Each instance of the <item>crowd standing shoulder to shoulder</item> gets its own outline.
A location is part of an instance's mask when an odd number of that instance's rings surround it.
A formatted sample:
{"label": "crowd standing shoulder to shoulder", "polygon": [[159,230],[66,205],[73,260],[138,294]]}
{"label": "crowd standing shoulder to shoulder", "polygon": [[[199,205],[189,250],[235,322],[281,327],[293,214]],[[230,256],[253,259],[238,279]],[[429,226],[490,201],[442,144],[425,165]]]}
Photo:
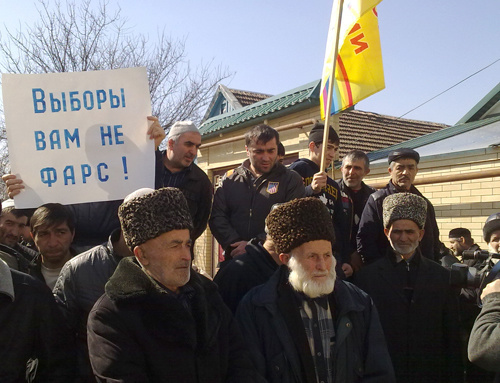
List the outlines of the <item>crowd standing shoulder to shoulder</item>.
{"label": "crowd standing shoulder to shoulder", "polygon": [[[0,382],[13,383],[29,381],[60,383],[72,382],[74,378],[75,357],[71,335],[48,287],[41,282],[26,274],[12,269],[0,258]],[[4,235],[2,226],[0,228],[0,238]]]}

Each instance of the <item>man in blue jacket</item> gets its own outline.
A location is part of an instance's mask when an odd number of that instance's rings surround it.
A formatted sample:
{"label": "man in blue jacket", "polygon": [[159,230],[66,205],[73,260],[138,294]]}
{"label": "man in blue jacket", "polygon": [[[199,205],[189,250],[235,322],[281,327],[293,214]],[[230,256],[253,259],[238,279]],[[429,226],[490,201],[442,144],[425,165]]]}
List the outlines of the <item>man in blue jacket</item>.
{"label": "man in blue jacket", "polygon": [[276,247],[282,265],[267,283],[251,290],[243,299],[238,307],[237,316],[245,336],[250,346],[252,359],[259,372],[270,382],[296,383],[337,382],[349,383],[356,382],[388,383],[396,381],[376,309],[368,295],[348,282],[336,279],[335,260],[332,254],[332,243],[335,239],[333,226],[328,210],[319,199],[309,197],[295,200],[281,205],[274,209],[266,219],[267,230]]}

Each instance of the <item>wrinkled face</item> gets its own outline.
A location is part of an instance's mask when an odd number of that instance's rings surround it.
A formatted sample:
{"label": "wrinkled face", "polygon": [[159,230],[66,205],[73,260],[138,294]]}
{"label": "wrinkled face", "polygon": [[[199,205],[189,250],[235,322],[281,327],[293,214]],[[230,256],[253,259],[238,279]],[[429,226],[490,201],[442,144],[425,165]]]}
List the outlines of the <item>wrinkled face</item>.
{"label": "wrinkled face", "polygon": [[290,269],[289,282],[295,290],[300,291],[312,298],[331,293],[333,290],[336,278],[335,267],[336,262],[332,254],[331,242],[324,240],[315,240],[303,244],[292,251],[290,256],[286,255],[284,260]]}
{"label": "wrinkled face", "polygon": [[462,255],[463,251],[468,249],[469,248],[465,243],[463,237],[461,238],[450,238],[450,248],[455,256],[459,256]]}
{"label": "wrinkled face", "polygon": [[134,249],[134,254],[143,267],[146,272],[153,278],[172,291],[177,292],[179,288],[185,285],[190,280],[191,248],[191,242],[189,230],[186,229],[182,230],[175,230],[164,233],[157,237],[148,241]]}
{"label": "wrinkled face", "polygon": [[488,245],[490,252],[499,253],[500,249],[500,230],[496,230],[491,234],[490,241],[488,244]]}
{"label": "wrinkled face", "polygon": [[12,247],[19,242],[21,236],[27,224],[28,219],[25,215],[18,218],[12,213],[10,212],[3,215],[0,219],[0,226],[3,230],[3,239],[0,239],[1,243],[2,243],[10,247]]}
{"label": "wrinkled face", "polygon": [[396,220],[389,229],[383,229],[392,247],[396,253],[404,257],[409,257],[415,252],[424,234],[424,230],[419,228],[417,224],[410,220],[403,220]]}
{"label": "wrinkled face", "polygon": [[341,168],[342,175],[344,183],[352,190],[357,190],[361,189],[361,184],[364,177],[371,171],[365,167],[365,161],[361,160],[344,159],[344,162]]}
{"label": "wrinkled face", "polygon": [[407,159],[398,159],[397,161],[393,161],[388,169],[391,176],[391,180],[395,186],[402,190],[409,191],[411,186],[413,183],[418,170],[417,164],[415,160],[409,158]]}
{"label": "wrinkled face", "polygon": [[246,146],[247,155],[250,161],[251,170],[258,176],[269,173],[277,160],[277,145],[276,138],[273,137],[271,140],[264,144],[261,140],[256,143],[251,142],[250,146]]}
{"label": "wrinkled face", "polygon": [[[338,143],[328,142],[325,158],[327,166],[333,161],[334,161],[337,156],[338,150],[339,152],[339,147]],[[315,163],[319,164],[321,161],[321,157],[323,148],[323,144],[316,145],[315,143],[310,143],[310,149],[312,153],[312,159]]]}
{"label": "wrinkled face", "polygon": [[33,237],[35,244],[41,254],[43,263],[56,265],[59,263],[64,262],[71,257],[70,248],[75,233],[71,231],[66,222],[63,223],[54,225],[50,227],[39,227]]}
{"label": "wrinkled face", "polygon": [[169,150],[168,157],[172,165],[177,170],[181,170],[187,167],[192,163],[196,156],[198,150],[201,145],[201,137],[200,133],[194,132],[187,132],[182,134],[181,134],[175,142],[171,139],[168,142],[168,146]]}

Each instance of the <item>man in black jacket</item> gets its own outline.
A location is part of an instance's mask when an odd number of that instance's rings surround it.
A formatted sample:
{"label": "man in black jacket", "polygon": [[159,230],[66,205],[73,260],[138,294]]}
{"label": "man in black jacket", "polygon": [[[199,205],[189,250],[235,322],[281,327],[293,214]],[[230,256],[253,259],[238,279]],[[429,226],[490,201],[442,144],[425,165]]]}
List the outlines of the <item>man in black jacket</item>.
{"label": "man in black jacket", "polygon": [[98,381],[143,382],[180,382],[184,383],[203,382],[259,382],[259,378],[252,366],[239,331],[229,310],[222,301],[213,282],[191,271],[191,231],[193,226],[187,203],[183,193],[178,188],[163,188],[125,202],[119,208],[119,216],[125,241],[135,257],[123,258],[105,288],[105,293],[96,303],[90,314],[88,322],[88,339],[91,364]]}
{"label": "man in black jacket", "polygon": [[359,254],[355,253],[357,247],[356,242],[356,238],[362,213],[370,195],[377,190],[363,183],[363,178],[370,173],[370,163],[367,155],[363,151],[357,150],[352,150],[344,156],[341,167],[342,179],[339,183],[343,210],[343,218],[349,226],[348,232],[349,236],[348,247],[347,251],[350,256],[350,263],[355,269],[361,266],[359,259]]}
{"label": "man in black jacket", "polygon": [[285,203],[272,210],[266,220],[266,228],[275,245],[280,260],[283,264],[266,283],[251,290],[241,301],[237,311],[237,318],[250,345],[252,358],[259,372],[271,383],[305,383],[332,382],[353,383],[358,382],[389,383],[394,382],[394,374],[383,336],[376,308],[368,295],[348,282],[336,278],[332,244],[334,240],[334,230],[328,210],[319,199],[308,197]]}
{"label": "man in black jacket", "polygon": [[419,244],[424,235],[424,229],[427,212],[427,202],[421,197],[412,193],[394,193],[383,200],[383,218],[384,232],[391,245],[383,257],[364,267],[355,274],[355,281],[358,286],[371,296],[380,314],[380,318],[398,382],[403,383],[449,383],[463,381],[463,367],[460,355],[460,342],[458,306],[457,296],[449,285],[449,274],[446,269],[424,256],[420,251]]}
{"label": "man in black jacket", "polygon": [[206,173],[201,170],[194,162],[199,148],[201,144],[201,135],[192,121],[178,121],[169,129],[167,147],[165,151],[156,151],[156,161],[155,184],[156,189],[164,187],[175,187],[180,189],[186,198],[194,225],[194,229],[191,234],[194,241],[205,231],[210,214],[212,202],[213,187]]}
{"label": "man in black jacket", "polygon": [[238,305],[245,294],[254,287],[264,283],[272,276],[281,263],[274,247],[272,240],[267,236],[264,243],[255,238],[249,241],[245,249],[245,253],[231,260],[227,260],[222,263],[220,269],[214,278],[214,282],[218,285],[221,297],[234,314]]}
{"label": "man in black jacket", "polygon": [[274,204],[286,202],[296,198],[304,197],[304,187],[301,177],[295,172],[286,168],[276,160],[279,140],[279,132],[267,125],[262,124],[255,127],[245,134],[245,146],[248,158],[242,165],[226,175],[220,187],[216,190],[212,212],[209,223],[212,233],[225,252],[226,259],[243,254],[248,241],[253,238],[265,239],[264,225],[266,217]]}
{"label": "man in black jacket", "polygon": [[415,178],[418,171],[418,164],[420,160],[420,156],[415,150],[408,148],[401,148],[391,152],[388,157],[389,166],[388,170],[391,178],[386,187],[370,195],[362,214],[357,237],[357,250],[363,259],[364,263],[370,263],[384,256],[386,250],[390,247],[387,239],[384,233],[384,228],[382,220],[382,204],[385,198],[392,194],[403,192],[409,192],[422,197],[427,201],[427,215],[424,236],[420,243],[420,247],[424,256],[436,261],[441,257],[439,252],[441,245],[439,238],[439,231],[436,220],[434,208],[430,201],[426,199],[413,184]]}
{"label": "man in black jacket", "polygon": [[26,382],[26,375],[30,377],[28,381],[59,383],[73,382],[75,361],[72,340],[67,329],[63,318],[57,307],[50,291],[46,286],[29,275],[11,269],[0,259],[0,324],[0,382],[6,382],[19,383]]}

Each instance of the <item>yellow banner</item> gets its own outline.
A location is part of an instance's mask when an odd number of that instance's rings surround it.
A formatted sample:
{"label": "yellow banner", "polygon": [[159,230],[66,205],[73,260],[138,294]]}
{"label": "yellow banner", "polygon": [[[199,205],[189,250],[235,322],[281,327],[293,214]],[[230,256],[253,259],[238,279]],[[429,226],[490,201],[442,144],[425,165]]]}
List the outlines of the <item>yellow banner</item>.
{"label": "yellow banner", "polygon": [[[362,1],[348,1],[344,2],[339,40],[339,51],[337,57],[334,86],[332,100],[331,114],[335,114],[355,104],[365,98],[385,88],[380,40],[378,26],[378,17],[374,6],[382,0]],[[326,112],[329,83],[333,66],[334,52],[334,40],[337,28],[336,24],[337,16],[333,9],[331,21],[322,79],[320,99],[321,103],[321,118],[325,118]]]}

